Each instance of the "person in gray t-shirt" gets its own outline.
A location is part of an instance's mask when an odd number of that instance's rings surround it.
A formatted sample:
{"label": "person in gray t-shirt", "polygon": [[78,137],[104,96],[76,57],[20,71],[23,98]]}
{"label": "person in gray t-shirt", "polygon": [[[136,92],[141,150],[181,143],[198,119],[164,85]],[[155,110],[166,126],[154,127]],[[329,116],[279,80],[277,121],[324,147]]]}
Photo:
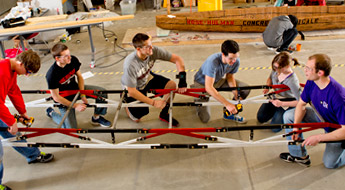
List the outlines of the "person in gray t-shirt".
{"label": "person in gray t-shirt", "polygon": [[296,37],[298,33],[296,27],[298,23],[298,18],[293,15],[281,15],[283,16],[279,16],[272,18],[268,25],[263,33],[263,40],[265,44],[268,48],[277,48],[276,51],[278,53],[284,51],[288,51],[291,53],[288,49],[289,46]]}
{"label": "person in gray t-shirt", "polygon": [[[179,56],[171,53],[159,47],[152,46],[151,38],[147,35],[142,33],[138,33],[133,37],[132,41],[135,51],[128,55],[125,60],[123,69],[124,73],[121,79],[121,84],[128,92],[125,97],[123,102],[129,103],[138,100],[141,102],[146,103],[162,110],[159,117],[160,120],[167,122],[169,121],[169,113],[168,115],[169,107],[169,100],[167,95],[161,100],[155,100],[145,96],[150,89],[175,89],[177,84],[173,81],[164,77],[153,73],[151,70],[156,60],[168,61],[176,64],[177,69],[179,72],[179,76],[178,93],[183,93],[187,91],[186,75],[184,63],[183,59]],[[141,118],[149,113],[149,107],[126,107],[126,112],[129,118],[136,122],[139,122]],[[172,126],[176,127],[179,125],[178,121],[173,118]]]}
{"label": "person in gray t-shirt", "polygon": [[[288,91],[282,92],[278,94],[279,98],[271,100],[267,103],[262,104],[257,113],[257,118],[260,123],[268,122],[271,118],[271,124],[284,124],[283,118],[283,114],[288,110],[294,108],[297,104],[301,93],[299,81],[296,74],[293,71],[290,65],[294,61],[294,65],[298,65],[297,59],[293,59],[288,52],[282,52],[274,57],[272,61],[272,71],[266,82],[267,85],[274,85],[283,84],[289,87],[291,89]],[[282,129],[272,129],[273,132],[278,132]],[[268,88],[263,91],[264,94],[268,93]]]}

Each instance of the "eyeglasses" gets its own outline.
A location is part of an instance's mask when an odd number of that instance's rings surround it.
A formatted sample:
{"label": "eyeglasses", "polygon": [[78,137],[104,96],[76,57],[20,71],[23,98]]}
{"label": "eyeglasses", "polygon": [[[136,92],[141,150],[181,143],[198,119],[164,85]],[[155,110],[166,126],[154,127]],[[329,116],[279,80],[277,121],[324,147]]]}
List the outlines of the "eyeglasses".
{"label": "eyeglasses", "polygon": [[223,57],[224,55],[224,61],[228,63],[229,64],[235,63],[237,60],[239,56],[239,53],[230,53],[229,51],[228,55],[222,54]]}
{"label": "eyeglasses", "polygon": [[65,55],[63,55],[57,57],[64,59],[70,58],[72,56],[69,54]]}
{"label": "eyeglasses", "polygon": [[140,48],[144,49],[153,49],[153,46],[151,45],[147,45]]}
{"label": "eyeglasses", "polygon": [[33,72],[26,68],[25,67],[26,73],[26,75],[29,75],[33,73]]}
{"label": "eyeglasses", "polygon": [[237,60],[237,58],[229,58],[228,57],[229,61],[233,62]]}
{"label": "eyeglasses", "polygon": [[235,57],[225,56],[225,61],[229,63],[234,63],[237,59],[237,57]]}
{"label": "eyeglasses", "polygon": [[304,70],[309,72],[313,70],[314,69],[307,66],[304,66]]}

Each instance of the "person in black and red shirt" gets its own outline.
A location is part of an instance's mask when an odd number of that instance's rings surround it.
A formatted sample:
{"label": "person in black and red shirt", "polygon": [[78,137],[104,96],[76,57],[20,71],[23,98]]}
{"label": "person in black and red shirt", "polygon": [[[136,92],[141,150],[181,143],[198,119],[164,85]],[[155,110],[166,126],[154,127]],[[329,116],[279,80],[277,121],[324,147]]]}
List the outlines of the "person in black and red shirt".
{"label": "person in black and red shirt", "polygon": [[[54,64],[51,66],[46,75],[46,79],[54,101],[59,103],[65,106],[65,107],[59,107],[60,113],[55,112],[53,108],[49,107],[46,111],[48,117],[52,118],[55,123],[59,124],[67,110],[66,106],[67,107],[70,106],[75,95],[63,97],[59,94],[60,91],[71,90],[106,90],[98,86],[84,85],[84,80],[81,74],[80,68],[81,64],[75,56],[71,56],[69,50],[67,46],[59,43],[53,46],[51,52],[55,60]],[[75,110],[80,111],[80,112],[85,110],[88,103],[88,101],[84,93],[79,96],[83,103],[76,102],[73,106],[63,124],[61,128],[77,128],[77,122],[75,114]],[[95,108],[94,114],[91,119],[92,125],[99,125],[103,127],[108,127],[112,124],[101,115],[105,115],[107,110],[106,108]],[[107,95],[103,94],[102,93],[101,97],[96,99],[96,103],[108,103],[102,98],[107,98]],[[95,95],[99,97],[96,93]]]}

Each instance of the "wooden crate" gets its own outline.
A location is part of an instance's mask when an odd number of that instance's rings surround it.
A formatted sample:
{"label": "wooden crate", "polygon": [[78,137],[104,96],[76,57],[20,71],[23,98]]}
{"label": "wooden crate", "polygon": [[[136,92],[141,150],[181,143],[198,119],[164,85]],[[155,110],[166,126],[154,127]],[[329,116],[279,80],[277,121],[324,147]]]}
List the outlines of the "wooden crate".
{"label": "wooden crate", "polygon": [[246,0],[234,0],[234,3],[246,3]]}

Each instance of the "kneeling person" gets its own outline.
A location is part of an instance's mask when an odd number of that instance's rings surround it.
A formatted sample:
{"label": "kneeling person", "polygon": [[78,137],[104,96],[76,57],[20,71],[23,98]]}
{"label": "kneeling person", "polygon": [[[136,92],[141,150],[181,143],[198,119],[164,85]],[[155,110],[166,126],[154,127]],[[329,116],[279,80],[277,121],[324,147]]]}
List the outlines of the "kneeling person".
{"label": "kneeling person", "polygon": [[[132,40],[135,51],[127,56],[124,62],[124,73],[121,80],[122,87],[129,92],[125,96],[124,102],[129,103],[138,100],[158,108],[162,109],[159,116],[160,120],[167,122],[169,121],[169,101],[167,95],[161,100],[154,100],[147,97],[147,92],[151,89],[175,89],[176,85],[174,81],[159,75],[153,73],[151,70],[156,60],[162,60],[171,62],[175,64],[179,72],[180,79],[178,93],[185,93],[187,85],[185,69],[183,59],[179,56],[171,53],[161,48],[152,45],[151,39],[148,35],[141,33],[137,33]],[[136,122],[139,122],[141,118],[149,113],[149,107],[126,107],[126,111],[129,118]],[[172,126],[176,127],[179,125],[178,121],[173,118]]]}
{"label": "kneeling person", "polygon": [[[57,44],[53,46],[51,51],[55,61],[48,71],[46,75],[46,79],[54,101],[59,103],[65,106],[70,106],[75,95],[63,97],[59,94],[60,91],[71,90],[104,90],[106,89],[97,86],[85,85],[84,87],[84,80],[81,73],[80,68],[81,64],[78,59],[74,56],[70,56],[70,51],[66,45],[62,44]],[[75,112],[75,110],[80,111],[80,112],[85,110],[88,103],[85,94],[81,94],[80,97],[83,103],[75,103],[69,113],[62,126],[62,128],[77,128],[77,122]],[[91,119],[92,125],[99,125],[103,127],[108,127],[112,124],[101,115],[106,115],[107,108],[95,108],[94,114]],[[46,111],[48,117],[52,118],[55,123],[59,124],[67,110],[67,107],[60,107],[59,109],[61,114],[55,112],[53,108],[49,107]],[[96,103],[108,103],[102,98],[107,98],[106,94],[99,95],[94,93],[94,95],[102,97],[96,99]],[[76,78],[78,81],[77,83]]]}
{"label": "kneeling person", "polygon": [[269,49],[273,48],[277,48],[276,51],[277,54],[284,51],[289,51],[287,52],[292,53],[292,51],[288,50],[289,46],[296,37],[298,33],[296,27],[298,23],[298,20],[296,16],[292,15],[282,15],[272,18],[272,20],[271,20],[263,33],[263,40],[265,44]]}
{"label": "kneeling person", "polygon": [[[203,88],[214,98],[224,105],[226,109],[231,113],[228,115],[224,114],[224,120],[232,120],[241,123],[246,123],[245,119],[237,114],[238,112],[234,104],[227,101],[215,88],[225,88],[241,86],[248,86],[247,84],[235,79],[234,74],[238,71],[240,63],[239,54],[239,47],[236,41],[231,40],[227,40],[222,43],[221,49],[221,53],[216,53],[208,57],[194,77],[194,84],[190,86],[193,88]],[[197,107],[197,113],[201,121],[205,123],[209,121],[210,117],[210,112],[209,107],[201,106],[203,107]],[[235,90],[232,91],[234,95],[233,99],[236,100],[240,97],[240,99],[245,99],[249,94],[251,90],[240,90],[239,92]]]}
{"label": "kneeling person", "polygon": [[[292,109],[284,113],[284,123],[309,123],[320,122],[321,120],[319,116],[326,122],[341,125],[341,128],[336,129],[332,128],[324,128],[326,134],[318,134],[310,136],[300,145],[288,145],[289,152],[283,153],[280,154],[280,158],[288,162],[295,162],[305,166],[310,166],[311,162],[305,146],[314,146],[321,142],[332,141],[336,141],[331,143],[326,143],[326,146],[323,157],[323,163],[326,168],[338,168],[345,165],[345,151],[342,145],[342,142],[335,142],[345,140],[345,88],[333,78],[330,75],[332,66],[330,57],[324,54],[315,54],[309,57],[304,70],[307,81],[298,103],[296,109]],[[294,140],[303,139],[303,134],[295,134],[286,138],[289,140]],[[298,130],[295,128],[293,129],[286,129],[286,133]],[[313,105],[315,109],[306,106],[308,102]]]}

